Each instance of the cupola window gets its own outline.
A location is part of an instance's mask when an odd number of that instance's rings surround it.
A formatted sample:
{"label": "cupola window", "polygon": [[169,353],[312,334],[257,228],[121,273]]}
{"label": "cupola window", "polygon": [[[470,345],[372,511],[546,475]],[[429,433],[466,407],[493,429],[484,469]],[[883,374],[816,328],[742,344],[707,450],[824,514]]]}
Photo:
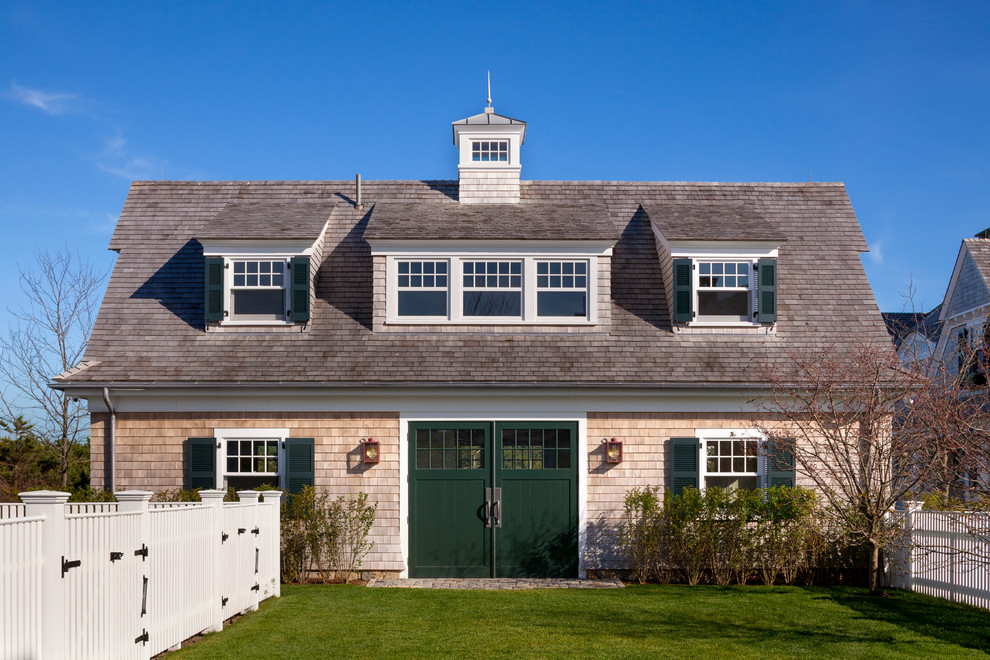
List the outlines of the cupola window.
{"label": "cupola window", "polygon": [[498,140],[496,141],[474,141],[472,144],[472,161],[479,162],[508,162],[508,140]]}

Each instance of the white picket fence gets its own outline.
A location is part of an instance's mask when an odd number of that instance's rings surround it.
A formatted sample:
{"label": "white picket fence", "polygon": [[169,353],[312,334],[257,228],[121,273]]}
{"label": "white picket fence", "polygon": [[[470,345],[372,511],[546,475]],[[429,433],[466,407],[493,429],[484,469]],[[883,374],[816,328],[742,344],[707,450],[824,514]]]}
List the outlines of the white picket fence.
{"label": "white picket fence", "polygon": [[908,509],[903,515],[909,536],[904,548],[892,557],[890,572],[892,586],[990,609],[990,518],[987,514],[913,510]]}
{"label": "white picket fence", "polygon": [[260,601],[279,594],[280,491],[265,491],[263,503],[257,491],[239,491],[240,503],[223,503],[224,491],[201,491],[202,503],[152,503],[150,491],[123,491],[116,494],[119,503],[67,504],[68,492],[38,491],[20,494],[23,504],[0,504],[0,659],[148,659],[201,632],[222,630],[224,620],[240,612],[257,609]]}

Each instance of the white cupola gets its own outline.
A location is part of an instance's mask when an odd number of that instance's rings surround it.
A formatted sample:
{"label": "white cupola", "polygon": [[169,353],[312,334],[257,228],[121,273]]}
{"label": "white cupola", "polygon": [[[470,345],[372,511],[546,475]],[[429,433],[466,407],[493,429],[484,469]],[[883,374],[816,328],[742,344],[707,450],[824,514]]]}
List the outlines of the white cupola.
{"label": "white cupola", "polygon": [[459,151],[458,179],[459,183],[459,202],[469,204],[514,204],[520,201],[520,148],[524,141],[526,128],[525,122],[495,113],[489,102],[483,113],[452,123],[453,140]]}

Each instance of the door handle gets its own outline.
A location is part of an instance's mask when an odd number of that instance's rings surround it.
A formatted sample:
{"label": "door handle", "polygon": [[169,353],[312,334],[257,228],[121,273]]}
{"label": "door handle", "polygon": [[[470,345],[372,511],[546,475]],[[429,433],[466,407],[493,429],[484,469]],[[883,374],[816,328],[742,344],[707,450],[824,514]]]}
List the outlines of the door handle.
{"label": "door handle", "polygon": [[482,513],[486,528],[492,528],[492,489],[485,487],[485,499],[482,510]]}
{"label": "door handle", "polygon": [[492,513],[491,518],[493,527],[497,528],[501,528],[501,488],[493,488],[493,496],[491,509]]}

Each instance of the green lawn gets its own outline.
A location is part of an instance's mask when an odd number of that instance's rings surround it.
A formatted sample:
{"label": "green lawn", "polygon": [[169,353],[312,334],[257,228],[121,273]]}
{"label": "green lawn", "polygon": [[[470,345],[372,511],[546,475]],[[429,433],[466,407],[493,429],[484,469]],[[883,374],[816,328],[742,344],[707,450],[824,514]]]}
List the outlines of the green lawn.
{"label": "green lawn", "polygon": [[632,586],[619,590],[445,591],[402,589],[373,589],[342,585],[338,586],[284,586],[282,598],[263,602],[261,610],[169,657],[175,660],[191,658],[310,658],[343,657],[381,658],[454,656],[459,657],[761,657],[870,658],[879,657],[985,657],[990,655],[990,612],[905,592],[874,599],[853,588]]}

